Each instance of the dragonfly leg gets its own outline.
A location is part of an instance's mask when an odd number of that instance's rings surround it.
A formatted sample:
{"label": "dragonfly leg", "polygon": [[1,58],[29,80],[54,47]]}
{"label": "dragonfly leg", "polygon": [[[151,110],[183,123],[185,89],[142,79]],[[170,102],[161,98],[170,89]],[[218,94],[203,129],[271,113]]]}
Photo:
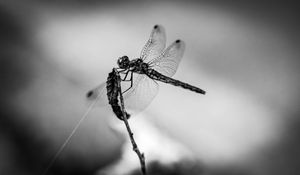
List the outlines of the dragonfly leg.
{"label": "dragonfly leg", "polygon": [[[129,81],[132,82],[130,83],[130,87],[123,92],[122,92],[122,94],[128,91],[129,89],[132,88],[133,85],[133,72],[131,71],[131,77],[130,77],[130,80],[126,80],[126,81]],[[128,73],[126,74],[126,77]],[[123,81],[125,81],[124,79]],[[129,71],[128,71],[129,72]]]}
{"label": "dragonfly leg", "polygon": [[[130,80],[126,80],[127,77],[129,73],[129,70],[125,69],[121,69],[121,70],[117,72],[120,73],[125,74],[125,77],[121,80],[124,81],[132,81]],[[121,68],[116,68],[119,69]]]}
{"label": "dragonfly leg", "polygon": [[129,73],[129,69],[126,73],[126,74],[123,80],[121,81],[129,81],[127,80],[126,79]]}

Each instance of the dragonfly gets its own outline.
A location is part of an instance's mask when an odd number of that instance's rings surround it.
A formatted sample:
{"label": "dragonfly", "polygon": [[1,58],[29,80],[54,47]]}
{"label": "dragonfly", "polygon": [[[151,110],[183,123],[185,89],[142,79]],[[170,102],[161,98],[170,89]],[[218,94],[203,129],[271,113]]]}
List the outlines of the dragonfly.
{"label": "dragonfly", "polygon": [[[149,38],[142,50],[139,58],[131,60],[127,56],[123,56],[118,59],[117,62],[118,67],[114,69],[124,76],[121,79],[121,87],[128,87],[122,92],[125,102],[125,109],[134,113],[144,110],[151,102],[158,93],[159,86],[158,81],[180,87],[204,95],[205,91],[197,87],[181,81],[171,78],[176,73],[179,64],[183,56],[185,48],[185,43],[181,40],[174,41],[171,45],[166,48],[166,35],[164,27],[160,25],[155,25],[152,30]],[[107,86],[108,81],[103,83],[91,90],[86,95],[88,100],[93,101],[98,100],[97,103],[100,107],[109,103],[109,90]],[[118,118],[122,120],[119,116]]]}

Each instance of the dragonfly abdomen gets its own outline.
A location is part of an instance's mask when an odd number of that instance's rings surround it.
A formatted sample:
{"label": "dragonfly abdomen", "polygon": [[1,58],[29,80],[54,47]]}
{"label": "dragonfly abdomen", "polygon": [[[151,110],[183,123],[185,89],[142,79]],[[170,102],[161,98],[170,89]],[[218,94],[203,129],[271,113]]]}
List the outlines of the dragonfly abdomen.
{"label": "dragonfly abdomen", "polygon": [[[106,82],[107,94],[108,99],[109,103],[111,106],[113,111],[117,117],[121,120],[123,120],[123,113],[119,104],[118,98],[119,94],[120,83],[121,79],[119,73],[116,71],[118,70],[112,69],[114,70],[110,73],[109,74]],[[126,112],[125,113],[125,114],[128,120],[130,116],[131,115]]]}
{"label": "dragonfly abdomen", "polygon": [[205,91],[199,88],[194,86],[187,83],[182,82],[178,80],[173,79],[162,74],[152,69],[149,69],[149,71],[147,73],[148,76],[153,79],[156,80],[166,83],[171,84],[175,86],[179,86],[186,89],[193,91],[197,93],[203,94],[207,93]]}

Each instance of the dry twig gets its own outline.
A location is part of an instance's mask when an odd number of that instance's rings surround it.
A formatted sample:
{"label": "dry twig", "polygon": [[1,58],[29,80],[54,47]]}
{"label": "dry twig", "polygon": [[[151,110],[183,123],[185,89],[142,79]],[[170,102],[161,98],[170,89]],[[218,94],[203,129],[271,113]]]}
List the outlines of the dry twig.
{"label": "dry twig", "polygon": [[120,97],[121,108],[123,116],[123,120],[125,124],[131,141],[133,148],[133,149],[136,153],[138,156],[140,161],[141,169],[143,175],[146,175],[146,171],[145,158],[144,153],[141,153],[134,139],[133,134],[129,125],[125,112],[124,106],[124,102],[121,89],[121,86],[119,86],[118,90],[119,92],[119,96],[120,94],[119,99]]}

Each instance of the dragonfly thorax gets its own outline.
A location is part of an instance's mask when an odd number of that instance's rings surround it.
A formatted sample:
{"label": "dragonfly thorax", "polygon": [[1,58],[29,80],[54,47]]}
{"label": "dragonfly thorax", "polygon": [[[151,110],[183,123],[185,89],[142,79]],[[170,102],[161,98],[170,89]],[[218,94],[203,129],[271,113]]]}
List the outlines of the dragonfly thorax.
{"label": "dragonfly thorax", "polygon": [[135,59],[131,61],[130,62],[130,66],[129,66],[131,70],[132,71],[134,72],[143,74],[144,73],[148,70],[149,65],[147,63],[143,62],[143,60],[139,58],[138,58],[136,59]]}

